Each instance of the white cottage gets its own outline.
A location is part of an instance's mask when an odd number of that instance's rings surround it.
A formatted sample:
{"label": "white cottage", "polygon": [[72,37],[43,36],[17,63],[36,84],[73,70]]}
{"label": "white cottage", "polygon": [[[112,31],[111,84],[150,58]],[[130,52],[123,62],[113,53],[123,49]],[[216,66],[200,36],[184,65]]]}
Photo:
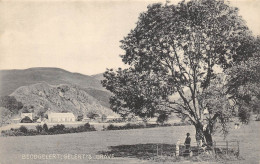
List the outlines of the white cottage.
{"label": "white cottage", "polygon": [[73,113],[49,113],[48,116],[48,122],[75,122],[76,119]]}
{"label": "white cottage", "polygon": [[33,118],[33,114],[31,113],[21,113],[21,119],[25,118],[26,116],[30,118],[32,120]]}

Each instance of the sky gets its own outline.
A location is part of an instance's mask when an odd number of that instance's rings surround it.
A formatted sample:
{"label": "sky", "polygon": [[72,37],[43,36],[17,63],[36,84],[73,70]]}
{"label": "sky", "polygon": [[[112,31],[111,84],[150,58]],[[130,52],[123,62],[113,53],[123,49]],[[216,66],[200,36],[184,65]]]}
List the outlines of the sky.
{"label": "sky", "polygon": [[[104,72],[108,68],[112,68],[125,67],[119,55],[125,53],[120,48],[120,41],[134,28],[140,13],[146,11],[148,5],[155,2],[166,2],[161,0],[156,1],[142,0],[137,0],[133,1],[127,0],[115,0],[71,1],[59,0],[54,1],[48,0],[32,0],[28,1],[22,0],[2,0],[0,3],[0,70],[5,69],[24,69],[34,67],[58,67],[73,72],[91,75]],[[231,5],[238,7],[242,16],[251,30],[252,30],[254,35],[260,35],[260,0],[231,0]],[[171,3],[175,3],[179,0],[171,0]]]}

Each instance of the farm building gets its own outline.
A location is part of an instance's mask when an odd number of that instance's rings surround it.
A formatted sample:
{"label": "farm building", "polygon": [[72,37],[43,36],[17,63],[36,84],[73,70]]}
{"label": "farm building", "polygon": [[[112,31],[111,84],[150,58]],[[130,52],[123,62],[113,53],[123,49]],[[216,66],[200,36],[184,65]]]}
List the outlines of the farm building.
{"label": "farm building", "polygon": [[31,113],[21,113],[21,119],[25,118],[26,116],[30,118],[32,120],[33,118],[33,114]]}
{"label": "farm building", "polygon": [[75,122],[76,119],[73,113],[49,113],[48,116],[48,122]]}

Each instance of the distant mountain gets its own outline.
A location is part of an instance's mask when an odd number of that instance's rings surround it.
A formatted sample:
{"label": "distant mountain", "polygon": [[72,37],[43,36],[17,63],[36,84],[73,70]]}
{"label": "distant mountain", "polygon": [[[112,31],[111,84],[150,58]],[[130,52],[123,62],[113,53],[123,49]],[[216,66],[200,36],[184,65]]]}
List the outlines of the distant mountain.
{"label": "distant mountain", "polygon": [[[18,101],[22,102],[25,107],[38,116],[42,112],[46,112],[47,108],[48,109],[53,112],[62,112],[66,111],[68,112],[72,112],[76,115],[82,114],[86,115],[88,112],[93,111],[101,115],[103,114],[110,115],[115,115],[115,113],[110,109],[102,105],[102,101],[99,100],[88,94],[86,90],[74,85],[67,84],[55,85],[50,85],[44,82],[45,83],[40,83],[27,86],[23,86],[14,91],[10,96],[14,96]],[[93,93],[94,95],[95,91],[94,89]]]}
{"label": "distant mountain", "polygon": [[73,73],[59,68],[45,68],[39,67],[37,68],[33,68],[22,70],[0,70],[0,96],[8,95],[15,91],[18,88],[22,86],[26,86],[38,83],[45,82],[52,85],[67,84],[76,85],[82,88],[89,88],[106,91],[105,90],[102,86],[99,80],[91,76],[81,74],[77,73]]}

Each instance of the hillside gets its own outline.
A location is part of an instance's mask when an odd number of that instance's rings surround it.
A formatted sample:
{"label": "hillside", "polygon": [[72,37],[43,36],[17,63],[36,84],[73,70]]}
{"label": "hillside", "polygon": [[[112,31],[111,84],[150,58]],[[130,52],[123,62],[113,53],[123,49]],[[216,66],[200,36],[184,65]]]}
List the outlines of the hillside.
{"label": "hillside", "polygon": [[104,78],[103,73],[98,74],[92,75],[90,76],[100,81],[103,80],[104,80]]}
{"label": "hillside", "polygon": [[15,91],[18,88],[22,86],[26,86],[38,83],[45,82],[52,85],[67,84],[76,85],[82,88],[89,88],[101,90],[105,90],[102,86],[99,80],[95,78],[90,76],[77,73],[73,73],[62,69],[56,68],[44,68],[38,67],[40,68],[33,68],[22,70],[0,70],[0,96],[3,96],[8,95]]}
{"label": "hillside", "polygon": [[109,92],[100,90],[89,88],[85,89],[84,89],[87,93],[96,99],[100,101],[98,102],[102,103],[100,104],[108,108],[110,108],[109,98],[113,95]]}
{"label": "hillside", "polygon": [[23,103],[29,110],[29,111],[39,115],[40,112],[44,112],[48,109],[54,112],[62,112],[64,111],[73,112],[75,115],[84,114],[84,115],[90,111],[94,111],[101,115],[102,114],[111,115],[115,115],[112,110],[102,105],[101,101],[96,99],[92,96],[88,94],[85,90],[74,85],[65,84],[57,85],[50,85],[46,83],[40,83],[27,86],[23,86],[14,91],[10,96],[14,96],[17,100]]}

